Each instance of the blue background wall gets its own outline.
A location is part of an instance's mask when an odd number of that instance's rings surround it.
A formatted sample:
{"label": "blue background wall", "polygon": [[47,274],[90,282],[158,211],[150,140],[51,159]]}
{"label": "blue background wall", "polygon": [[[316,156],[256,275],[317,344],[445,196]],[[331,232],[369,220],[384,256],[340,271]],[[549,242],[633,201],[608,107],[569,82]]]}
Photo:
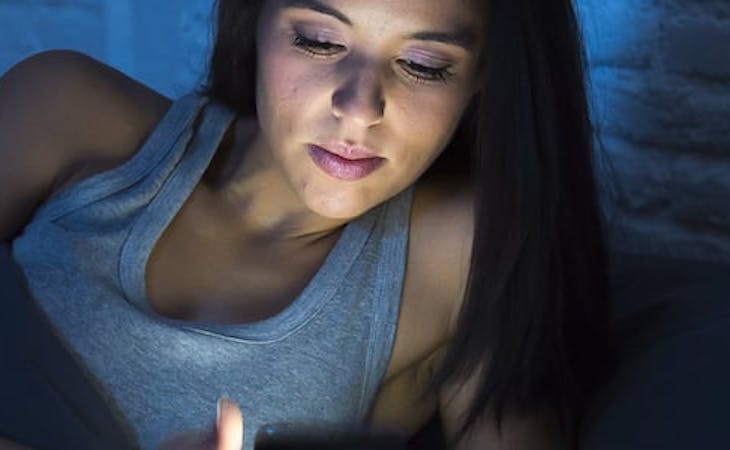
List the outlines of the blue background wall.
{"label": "blue background wall", "polygon": [[212,0],[0,0],[0,72],[5,72],[11,65],[27,55],[49,48],[68,48],[80,50],[108,63],[141,81],[171,96],[179,95],[201,80],[206,62],[206,52],[210,44]]}
{"label": "blue background wall", "polygon": [[[642,247],[648,251],[711,259],[730,259],[730,0],[576,0],[588,45],[596,123],[600,129],[606,153],[615,168],[617,199],[611,204],[624,220],[625,233],[613,245]],[[0,73],[25,56],[47,48],[74,48],[95,56],[169,96],[179,96],[202,80],[211,39],[211,0],[0,0]]]}
{"label": "blue background wall", "polygon": [[634,245],[664,253],[730,260],[730,0],[577,0],[589,54],[597,123],[601,129],[605,147],[615,167],[620,195],[616,205],[624,218]]}

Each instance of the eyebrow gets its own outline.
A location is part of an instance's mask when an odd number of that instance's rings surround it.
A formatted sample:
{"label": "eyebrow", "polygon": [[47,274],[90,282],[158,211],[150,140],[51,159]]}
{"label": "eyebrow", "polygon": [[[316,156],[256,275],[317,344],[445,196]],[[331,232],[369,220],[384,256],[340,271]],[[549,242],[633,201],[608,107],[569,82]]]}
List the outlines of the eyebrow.
{"label": "eyebrow", "polygon": [[[455,45],[468,50],[473,49],[476,39],[474,32],[470,28],[463,26],[459,26],[454,32],[428,31],[420,31],[404,36],[405,39],[409,39],[427,41],[433,41],[441,43]],[[318,0],[283,0],[283,8],[294,8],[307,9],[330,16],[349,26],[353,26],[352,21],[341,12]]]}
{"label": "eyebrow", "polygon": [[471,50],[475,47],[476,37],[472,31],[465,27],[460,27],[459,29],[453,32],[421,31],[404,36],[408,39],[430,41],[434,41],[458,46],[466,50]]}
{"label": "eyebrow", "polygon": [[337,19],[341,22],[349,26],[353,25],[351,21],[343,14],[339,11],[317,0],[283,0],[283,8],[296,8],[309,9],[324,14],[329,15]]}

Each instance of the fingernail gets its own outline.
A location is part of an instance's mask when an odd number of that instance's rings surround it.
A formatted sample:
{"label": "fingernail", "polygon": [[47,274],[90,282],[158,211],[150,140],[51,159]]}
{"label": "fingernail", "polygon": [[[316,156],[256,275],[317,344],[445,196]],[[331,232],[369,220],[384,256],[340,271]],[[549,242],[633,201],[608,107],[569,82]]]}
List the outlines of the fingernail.
{"label": "fingernail", "polygon": [[217,401],[216,423],[216,427],[220,427],[221,412],[222,408],[222,404],[224,397],[220,397]]}
{"label": "fingernail", "polygon": [[226,394],[222,394],[217,401],[216,423],[219,427],[220,424],[221,414],[224,403],[229,403],[231,402],[230,397]]}

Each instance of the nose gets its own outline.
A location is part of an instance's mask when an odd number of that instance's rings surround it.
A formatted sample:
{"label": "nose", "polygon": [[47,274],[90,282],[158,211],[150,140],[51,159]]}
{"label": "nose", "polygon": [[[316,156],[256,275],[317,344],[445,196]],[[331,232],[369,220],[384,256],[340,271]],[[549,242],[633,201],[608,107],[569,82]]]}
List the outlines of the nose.
{"label": "nose", "polygon": [[334,116],[342,120],[350,120],[363,127],[369,127],[381,122],[384,113],[385,103],[383,96],[382,87],[378,75],[374,68],[362,68],[353,72],[333,94],[332,99],[332,111]]}

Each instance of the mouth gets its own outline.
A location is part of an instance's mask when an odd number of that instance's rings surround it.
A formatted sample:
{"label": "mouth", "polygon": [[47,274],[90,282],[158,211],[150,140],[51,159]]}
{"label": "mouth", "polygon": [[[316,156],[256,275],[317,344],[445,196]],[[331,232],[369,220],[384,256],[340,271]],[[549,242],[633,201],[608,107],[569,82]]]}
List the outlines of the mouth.
{"label": "mouth", "polygon": [[317,145],[320,148],[348,160],[355,160],[379,157],[379,153],[368,147],[356,145],[348,145],[338,141],[331,141],[329,142]]}
{"label": "mouth", "polygon": [[349,148],[348,157],[342,156],[318,145],[312,144],[308,144],[308,153],[314,162],[322,171],[331,176],[338,179],[348,181],[355,181],[364,178],[372,173],[380,167],[385,162],[385,158],[375,156],[368,150],[364,150],[356,148]]}

